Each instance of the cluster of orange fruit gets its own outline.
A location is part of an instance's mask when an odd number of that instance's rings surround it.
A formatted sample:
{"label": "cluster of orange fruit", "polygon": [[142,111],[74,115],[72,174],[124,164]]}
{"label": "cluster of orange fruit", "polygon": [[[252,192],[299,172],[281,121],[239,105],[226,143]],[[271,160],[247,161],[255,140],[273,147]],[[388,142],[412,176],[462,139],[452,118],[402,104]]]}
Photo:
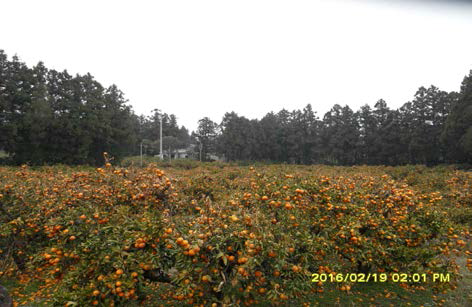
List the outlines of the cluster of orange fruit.
{"label": "cluster of orange fruit", "polygon": [[[187,305],[283,303],[288,299],[302,303],[305,297],[331,290],[351,291],[356,285],[344,283],[334,285],[310,282],[311,272],[403,272],[409,267],[415,266],[415,273],[458,272],[452,256],[470,249],[470,229],[449,219],[448,204],[456,200],[462,204],[469,188],[462,182],[469,182],[466,174],[456,172],[447,184],[449,191],[433,191],[430,185],[413,187],[384,173],[383,168],[341,168],[267,166],[258,168],[229,167],[223,170],[209,167],[195,170],[169,170],[170,177],[152,165],[143,169],[124,169],[106,165],[102,168],[78,171],[71,169],[44,168],[40,170],[1,168],[0,198],[13,218],[0,225],[0,243],[14,239],[22,243],[12,247],[26,265],[24,273],[45,286],[34,295],[58,304],[72,302],[81,305],[126,306],[131,299],[147,303],[157,300],[170,304],[177,300]],[[427,287],[454,288],[455,278],[448,284],[432,284]],[[472,268],[470,258],[465,266]]]}

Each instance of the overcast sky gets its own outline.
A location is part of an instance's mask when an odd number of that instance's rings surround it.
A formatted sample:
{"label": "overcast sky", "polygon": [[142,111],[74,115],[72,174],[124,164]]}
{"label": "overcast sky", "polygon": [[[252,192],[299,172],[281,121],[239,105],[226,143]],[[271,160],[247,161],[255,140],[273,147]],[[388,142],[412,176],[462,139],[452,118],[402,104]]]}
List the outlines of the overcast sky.
{"label": "overcast sky", "polygon": [[42,60],[48,68],[82,74],[89,72],[104,86],[117,84],[138,114],[149,114],[153,108],[177,115],[179,124],[195,130],[198,119],[207,116],[219,123],[225,112],[234,111],[249,118],[260,118],[270,111],[301,109],[310,102],[321,118],[335,103],[347,104],[356,110],[363,104],[373,105],[380,98],[385,99],[390,107],[395,108],[412,99],[419,86],[437,85],[441,90],[458,91],[463,78],[472,68],[472,7],[465,2],[437,1],[357,1],[351,0],[299,1],[295,0],[183,1],[74,1],[0,0],[0,46],[10,57],[15,54],[30,66]]}

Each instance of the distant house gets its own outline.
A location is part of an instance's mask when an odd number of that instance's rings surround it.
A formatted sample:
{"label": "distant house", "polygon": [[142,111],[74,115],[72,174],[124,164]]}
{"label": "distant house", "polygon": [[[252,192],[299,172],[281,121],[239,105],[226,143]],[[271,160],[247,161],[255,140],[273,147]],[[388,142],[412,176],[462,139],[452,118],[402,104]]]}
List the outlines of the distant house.
{"label": "distant house", "polygon": [[[164,159],[169,159],[169,155],[170,157],[170,159],[182,159],[191,158],[192,156],[191,152],[188,147],[185,149],[179,149],[171,150],[170,156],[169,154],[169,150],[163,150],[163,155]],[[160,155],[156,155],[157,158]]]}
{"label": "distant house", "polygon": [[189,154],[188,149],[179,149],[172,152],[172,157],[170,158],[176,159],[180,159],[189,158]]}
{"label": "distant house", "polygon": [[[200,159],[198,150],[197,149],[195,144],[191,144],[187,148],[171,150],[170,160],[171,159],[191,159],[198,160]],[[225,161],[225,157],[224,156],[220,156],[214,153],[209,153],[208,156],[209,160],[214,161]],[[169,150],[164,149],[163,152],[164,159],[169,159]],[[160,155],[156,155],[157,158]]]}

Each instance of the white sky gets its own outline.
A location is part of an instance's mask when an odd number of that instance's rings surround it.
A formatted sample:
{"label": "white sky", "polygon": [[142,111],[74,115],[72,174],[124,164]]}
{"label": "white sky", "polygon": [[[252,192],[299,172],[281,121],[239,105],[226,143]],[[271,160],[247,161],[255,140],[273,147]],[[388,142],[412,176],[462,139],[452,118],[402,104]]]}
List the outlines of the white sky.
{"label": "white sky", "polygon": [[177,115],[179,124],[192,130],[196,129],[198,119],[207,116],[219,124],[225,112],[234,111],[249,118],[260,118],[270,111],[301,109],[309,102],[322,118],[335,103],[350,105],[355,110],[365,103],[372,105],[380,98],[385,99],[390,107],[395,108],[412,99],[419,86],[437,85],[441,90],[458,91],[462,80],[472,67],[472,6],[459,3],[447,6],[437,2],[427,2],[421,5],[398,1],[311,0],[307,1],[288,0],[190,1],[101,1],[0,0],[0,46],[10,57],[16,54],[30,66],[42,60],[48,68],[83,74],[89,72],[104,86],[115,84],[123,91],[137,114],[149,114],[153,108]]}

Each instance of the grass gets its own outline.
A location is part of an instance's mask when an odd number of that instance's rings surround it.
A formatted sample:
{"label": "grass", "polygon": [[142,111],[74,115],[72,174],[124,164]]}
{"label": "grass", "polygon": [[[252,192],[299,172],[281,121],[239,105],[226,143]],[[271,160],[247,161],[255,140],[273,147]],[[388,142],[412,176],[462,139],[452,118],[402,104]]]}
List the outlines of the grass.
{"label": "grass", "polygon": [[9,292],[9,294],[14,300],[14,301],[19,303],[19,306],[37,307],[44,306],[48,306],[48,303],[40,302],[43,300],[37,299],[34,301],[26,301],[32,297],[31,295],[39,290],[40,286],[40,282],[32,282],[28,283],[24,289],[20,292],[16,292],[18,287],[19,289],[21,285],[18,280],[11,278],[0,278],[0,284],[4,286]]}
{"label": "grass", "polygon": [[451,292],[444,296],[445,301],[447,306],[458,306],[472,307],[472,272],[465,269],[466,257],[462,257],[455,260],[461,269],[461,273],[463,276],[462,280],[460,281],[456,290]]}
{"label": "grass", "polygon": [[409,291],[402,288],[397,284],[393,283],[379,283],[357,284],[355,285],[353,291],[342,296],[339,296],[339,292],[333,291],[314,298],[313,303],[314,306],[387,306],[391,305],[398,306],[418,306],[422,305],[426,306],[435,302],[432,299],[432,294],[430,290],[422,291]]}
{"label": "grass", "polygon": [[[303,303],[308,303],[308,306],[348,306],[352,307],[371,306],[459,306],[472,306],[472,272],[461,284],[457,289],[446,294],[435,295],[431,290],[407,290],[401,287],[396,283],[361,283],[354,285],[352,290],[341,295],[339,291],[334,290],[334,285],[323,293],[310,296],[299,299],[290,299],[286,302],[286,306],[303,306]],[[37,292],[40,286],[37,282],[29,284],[20,295],[12,295],[16,288],[20,286],[16,280],[12,279],[2,279],[1,283],[9,290],[11,294],[19,304],[18,306],[31,307],[52,306],[44,301],[37,300],[33,302],[29,300],[31,294]],[[272,306],[271,303],[264,302],[254,305],[259,307]],[[159,301],[157,297],[154,302],[157,303],[147,306],[159,306]],[[160,286],[169,287],[166,283]],[[175,304],[175,306],[186,306],[184,305]]]}

